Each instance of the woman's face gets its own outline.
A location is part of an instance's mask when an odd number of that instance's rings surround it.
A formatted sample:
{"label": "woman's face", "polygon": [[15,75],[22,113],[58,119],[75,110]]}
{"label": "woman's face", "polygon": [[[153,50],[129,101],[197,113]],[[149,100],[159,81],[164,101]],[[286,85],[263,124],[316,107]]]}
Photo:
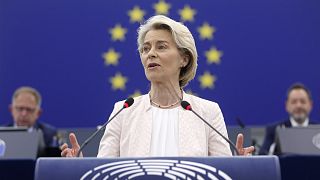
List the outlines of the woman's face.
{"label": "woman's face", "polygon": [[140,53],[142,63],[144,67],[145,73],[148,80],[152,82],[172,82],[174,81],[179,82],[179,76],[181,67],[186,66],[188,61],[186,57],[185,57],[180,53],[172,36],[170,32],[166,30],[149,30],[146,35],[142,46],[141,55]]}

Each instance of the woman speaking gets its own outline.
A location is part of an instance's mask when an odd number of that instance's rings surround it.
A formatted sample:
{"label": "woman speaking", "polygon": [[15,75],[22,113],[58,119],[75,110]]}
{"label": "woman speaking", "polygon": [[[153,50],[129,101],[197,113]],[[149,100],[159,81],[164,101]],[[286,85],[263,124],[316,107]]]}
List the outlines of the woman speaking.
{"label": "woman speaking", "polygon": [[[158,15],[152,17],[142,24],[138,30],[138,49],[145,74],[151,85],[149,93],[135,98],[132,106],[121,113],[109,123],[101,140],[97,157],[137,157],[160,156],[231,156],[232,154],[228,142],[190,111],[186,110],[180,105],[181,101],[186,101],[191,104],[193,109],[220,133],[224,136],[228,137],[223,115],[217,103],[207,100],[185,93],[182,89],[195,77],[197,66],[197,52],[194,39],[188,28],[182,24],[162,15]],[[62,157],[75,157],[79,150],[79,145],[75,136],[72,132],[69,136],[72,148],[69,148],[67,144],[61,145]],[[237,143],[236,147],[240,155],[249,155],[254,150],[253,146],[247,148],[243,148],[243,136],[240,134],[237,139]],[[123,101],[115,104],[111,117],[121,109],[123,105]]]}

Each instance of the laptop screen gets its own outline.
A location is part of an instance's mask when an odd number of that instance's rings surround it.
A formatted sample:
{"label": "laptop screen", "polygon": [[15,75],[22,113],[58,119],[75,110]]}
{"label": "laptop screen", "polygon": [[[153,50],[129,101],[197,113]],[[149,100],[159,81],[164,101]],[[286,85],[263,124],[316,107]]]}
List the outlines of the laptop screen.
{"label": "laptop screen", "polygon": [[29,129],[26,127],[4,127],[0,126],[0,131],[26,131]]}
{"label": "laptop screen", "polygon": [[318,125],[311,125],[313,126],[304,127],[282,128],[277,129],[277,139],[280,146],[281,155],[282,154],[305,154],[316,155],[320,155],[320,126]]}

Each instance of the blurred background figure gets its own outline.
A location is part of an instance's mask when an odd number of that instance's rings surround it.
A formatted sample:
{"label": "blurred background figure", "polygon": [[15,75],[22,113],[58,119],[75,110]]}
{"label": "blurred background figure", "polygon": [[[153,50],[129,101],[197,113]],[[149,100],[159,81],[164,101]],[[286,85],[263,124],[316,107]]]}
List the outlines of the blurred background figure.
{"label": "blurred background figure", "polygon": [[264,155],[268,154],[270,155],[274,154],[279,155],[280,151],[279,147],[275,141],[276,137],[276,132],[277,128],[303,127],[307,127],[310,124],[316,124],[316,122],[310,120],[309,116],[312,109],[312,98],[310,90],[301,83],[295,83],[288,89],[287,94],[287,98],[285,104],[286,110],[289,117],[285,121],[279,122],[270,126],[266,130],[266,134],[262,148],[260,150],[259,154]]}
{"label": "blurred background figure", "polygon": [[21,127],[27,127],[29,132],[36,131],[42,131],[44,143],[45,143],[45,148],[47,149],[44,155],[48,155],[48,148],[55,148],[59,146],[57,139],[57,129],[51,125],[38,121],[42,111],[41,107],[41,103],[42,99],[40,93],[35,89],[31,87],[26,87],[21,87],[17,89],[14,93],[12,97],[12,102],[9,106],[9,109],[12,115],[13,121],[6,126]]}

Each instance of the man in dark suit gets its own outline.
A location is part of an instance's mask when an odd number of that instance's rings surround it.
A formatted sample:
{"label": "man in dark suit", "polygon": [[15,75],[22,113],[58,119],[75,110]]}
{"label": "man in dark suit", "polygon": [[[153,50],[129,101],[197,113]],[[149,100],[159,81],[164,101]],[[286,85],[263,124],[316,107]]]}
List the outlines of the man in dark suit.
{"label": "man in dark suit", "polygon": [[271,154],[279,155],[280,151],[279,148],[275,142],[277,128],[303,127],[307,127],[310,124],[317,124],[314,122],[310,122],[309,115],[312,109],[312,99],[310,90],[300,83],[295,83],[289,88],[287,92],[286,107],[286,111],[288,112],[289,118],[286,120],[272,125],[267,127],[266,132],[264,143],[260,150],[259,155],[267,155],[265,154],[273,155]]}
{"label": "man in dark suit", "polygon": [[10,104],[9,109],[11,113],[14,121],[7,126],[22,127],[27,127],[29,131],[42,131],[45,144],[45,148],[59,146],[56,141],[57,135],[57,129],[50,125],[42,122],[39,122],[38,119],[42,112],[41,105],[41,96],[39,92],[35,89],[31,87],[19,87],[14,93],[12,99],[12,104]]}

